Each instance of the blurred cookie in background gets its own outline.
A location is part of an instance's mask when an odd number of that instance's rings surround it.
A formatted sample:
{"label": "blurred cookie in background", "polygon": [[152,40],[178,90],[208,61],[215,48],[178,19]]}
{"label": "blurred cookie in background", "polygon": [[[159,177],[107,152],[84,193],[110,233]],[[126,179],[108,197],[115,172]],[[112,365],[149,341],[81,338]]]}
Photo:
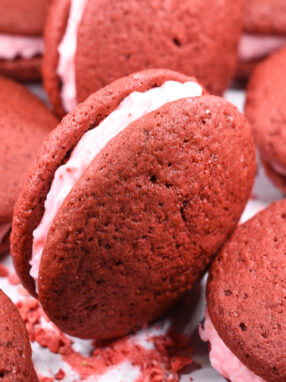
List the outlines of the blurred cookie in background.
{"label": "blurred cookie in background", "polygon": [[286,110],[285,106],[286,94],[286,47],[275,53],[257,66],[252,75],[249,82],[245,109],[245,113],[251,124],[256,144],[260,153],[261,160],[268,176],[272,181],[282,192],[286,193]]}
{"label": "blurred cookie in background", "polygon": [[187,75],[194,76],[212,93],[221,94],[229,84],[234,74],[237,58],[237,49],[242,26],[242,0],[222,0],[218,2],[210,0],[190,0],[182,1],[144,0],[139,2],[134,0],[119,1],[115,0],[61,0],[53,2],[48,16],[45,33],[45,54],[43,70],[45,88],[52,104],[59,115],[69,112],[80,102],[84,101],[90,94],[118,78],[143,69],[154,68],[172,69]]}
{"label": "blurred cookie in background", "polygon": [[239,48],[237,75],[238,79],[246,80],[252,72],[255,67],[261,60],[266,58],[267,56],[283,47],[286,43],[286,4],[285,0],[246,0],[244,7],[244,31],[241,38]]}
{"label": "blurred cookie in background", "polygon": [[42,35],[48,8],[51,0],[0,0],[0,74],[22,81],[33,81],[41,79],[41,75],[42,55],[44,51],[44,44]]}
{"label": "blurred cookie in background", "polygon": [[14,204],[20,189],[21,183],[35,153],[48,133],[57,125],[58,121],[54,115],[49,111],[45,105],[34,96],[26,89],[26,88],[0,76],[0,183],[0,255],[9,251],[9,235],[11,227],[11,223]]}

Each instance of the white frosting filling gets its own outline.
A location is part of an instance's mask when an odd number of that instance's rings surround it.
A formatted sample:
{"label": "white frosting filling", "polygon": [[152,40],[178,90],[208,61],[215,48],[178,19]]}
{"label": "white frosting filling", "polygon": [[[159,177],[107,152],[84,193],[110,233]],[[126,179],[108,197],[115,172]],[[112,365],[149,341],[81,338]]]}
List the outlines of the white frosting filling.
{"label": "white frosting filling", "polygon": [[11,223],[6,223],[8,224],[4,224],[0,226],[0,244],[1,244],[3,240],[11,228]]}
{"label": "white frosting filling", "polygon": [[69,159],[65,164],[59,167],[55,173],[53,181],[45,202],[45,211],[40,224],[33,232],[33,242],[32,257],[30,261],[31,267],[30,275],[34,278],[37,287],[39,268],[42,254],[49,230],[64,200],[82,174],[87,168],[98,154],[108,143],[113,138],[122,131],[132,122],[170,102],[189,97],[194,97],[202,95],[202,87],[194,82],[187,82],[183,84],[175,81],[168,81],[159,87],[151,89],[143,93],[137,92],[132,93],[124,99],[118,107],[95,128],[85,133],[73,150]]}
{"label": "white frosting filling", "polygon": [[18,57],[29,59],[34,57],[38,55],[42,55],[44,51],[44,43],[42,37],[27,37],[5,34],[0,34],[0,59],[8,60],[12,60]]}
{"label": "white frosting filling", "polygon": [[59,58],[57,72],[62,84],[61,93],[61,97],[64,109],[67,112],[71,111],[77,104],[76,78],[75,77],[75,58],[77,46],[77,32],[88,0],[71,0],[70,12],[65,33],[61,42],[58,48]]}
{"label": "white frosting filling", "polygon": [[205,314],[205,318],[204,327],[200,326],[199,328],[199,332],[201,339],[205,342],[209,342],[211,349],[209,355],[210,361],[213,368],[217,370],[223,377],[228,379],[232,382],[267,382],[255,374],[244,365],[231,351],[225,344],[218,334],[212,323],[206,308]]}
{"label": "white frosting filling", "polygon": [[240,40],[238,56],[239,56],[239,61],[244,62],[248,62],[254,60],[261,59],[281,48],[286,44],[286,36],[276,36],[272,35],[266,36],[243,33],[243,34]]}

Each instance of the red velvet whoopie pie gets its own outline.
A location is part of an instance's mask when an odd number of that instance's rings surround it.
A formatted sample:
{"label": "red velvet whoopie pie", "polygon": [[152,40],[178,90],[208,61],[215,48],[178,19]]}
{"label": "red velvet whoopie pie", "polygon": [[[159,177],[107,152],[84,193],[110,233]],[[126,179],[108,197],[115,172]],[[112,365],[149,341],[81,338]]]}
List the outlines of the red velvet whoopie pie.
{"label": "red velvet whoopie pie", "polygon": [[12,253],[15,267],[24,285],[33,295],[37,295],[47,315],[64,331],[74,336],[103,340],[121,336],[146,324],[163,313],[183,295],[204,273],[212,258],[234,229],[249,197],[255,175],[255,150],[250,127],[244,116],[232,105],[222,98],[209,95],[195,79],[172,71],[154,69],[140,72],[118,80],[95,93],[66,116],[45,141],[23,187],[15,209],[12,233]]}
{"label": "red velvet whoopie pie", "polygon": [[222,0],[218,1],[208,0],[190,0],[180,1],[146,0],[142,1],[128,0],[123,1],[111,0],[58,0],[53,2],[49,12],[45,32],[45,53],[43,71],[45,88],[50,100],[56,111],[61,116],[70,111],[80,102],[84,101],[88,96],[102,87],[121,77],[144,69],[161,68],[175,70],[191,76],[196,76],[210,93],[220,94],[227,88],[234,74],[237,58],[237,49],[242,26],[242,0]]}

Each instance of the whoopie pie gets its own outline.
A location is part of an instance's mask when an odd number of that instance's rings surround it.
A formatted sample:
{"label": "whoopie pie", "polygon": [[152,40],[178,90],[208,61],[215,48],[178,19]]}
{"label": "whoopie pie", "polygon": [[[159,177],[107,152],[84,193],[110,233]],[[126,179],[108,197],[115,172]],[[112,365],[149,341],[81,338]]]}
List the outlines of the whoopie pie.
{"label": "whoopie pie", "polygon": [[203,275],[212,258],[234,229],[249,197],[255,173],[255,150],[250,126],[244,116],[232,105],[222,98],[209,95],[195,79],[168,70],[147,70],[120,79],[95,93],[66,116],[44,143],[23,187],[15,208],[12,237],[12,252],[16,269],[24,285],[33,295],[37,295],[47,315],[64,331],[75,336],[100,340],[121,336],[144,325],[164,312]]}
{"label": "whoopie pie", "polygon": [[286,378],[286,244],[286,199],[272,204],[249,221],[238,227],[232,236],[225,244],[220,252],[211,265],[207,288],[207,307],[204,328],[200,329],[202,340],[210,342],[210,359],[213,367],[227,379],[232,382],[284,382]]}
{"label": "whoopie pie", "polygon": [[42,56],[44,51],[43,31],[47,13],[51,0],[0,0],[0,74],[22,81],[32,81],[41,79]]}
{"label": "whoopie pie", "polygon": [[162,68],[175,70],[191,76],[196,76],[210,92],[221,94],[227,87],[234,73],[237,59],[237,49],[242,26],[242,0],[222,0],[218,1],[208,0],[187,0],[183,1],[145,0],[139,2],[135,0],[118,1],[114,0],[58,0],[53,2],[49,12],[45,32],[45,53],[43,71],[45,87],[51,102],[58,114],[63,115],[71,110],[95,91],[121,77],[140,70],[152,68]]}

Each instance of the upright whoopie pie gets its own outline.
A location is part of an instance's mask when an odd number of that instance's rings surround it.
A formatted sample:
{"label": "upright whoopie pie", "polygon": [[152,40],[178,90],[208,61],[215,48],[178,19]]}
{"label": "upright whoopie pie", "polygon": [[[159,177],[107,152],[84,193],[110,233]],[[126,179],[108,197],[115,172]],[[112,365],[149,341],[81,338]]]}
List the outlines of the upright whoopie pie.
{"label": "upright whoopie pie", "polygon": [[51,129],[56,127],[58,121],[45,106],[26,89],[20,85],[15,83],[10,80],[0,77],[0,185],[0,254],[6,253],[9,249],[9,234],[11,227],[13,208],[20,189],[21,182],[28,167],[31,163],[34,155]]}
{"label": "upright whoopie pie", "polygon": [[285,0],[246,0],[244,7],[244,32],[240,40],[237,76],[242,79],[248,78],[254,68],[261,60],[266,58],[267,56],[286,45],[286,4]]}
{"label": "upright whoopie pie", "polygon": [[259,65],[254,72],[249,82],[245,112],[252,126],[255,140],[259,150],[262,162],[270,179],[286,194],[286,110],[285,106],[286,92],[286,47],[275,53]]}
{"label": "upright whoopie pie", "polygon": [[53,2],[48,17],[45,34],[46,50],[43,70],[45,87],[51,102],[60,115],[72,110],[78,102],[84,101],[90,94],[118,78],[140,70],[151,68],[163,68],[175,70],[197,77],[209,91],[220,95],[225,90],[234,73],[237,57],[237,48],[242,25],[242,0],[222,0],[218,1],[208,0],[187,0],[183,1],[145,0],[139,2],[135,0],[59,0]]}
{"label": "upright whoopie pie", "polygon": [[37,80],[41,78],[41,70],[42,56],[44,49],[43,37],[42,37],[45,20],[48,8],[51,0],[0,0],[0,74],[8,76],[16,79],[25,81],[32,80]]}
{"label": "upright whoopie pie", "polygon": [[34,382],[38,381],[32,362],[32,353],[27,330],[23,321],[16,307],[6,295],[0,290],[0,381],[7,382],[13,382],[17,381],[22,382]]}
{"label": "upright whoopie pie", "polygon": [[196,80],[175,72],[163,70],[147,70],[118,80],[94,94],[65,117],[44,143],[27,179],[15,208],[12,233],[12,250],[15,267],[25,287],[34,295],[38,292],[39,299],[49,317],[65,332],[84,338],[107,339],[120,336],[149,322],[167,310],[204,272],[212,257],[235,227],[250,193],[255,171],[255,151],[250,127],[246,119],[235,107],[219,97],[208,95]]}
{"label": "upright whoopie pie", "polygon": [[219,254],[211,265],[207,289],[207,307],[204,328],[200,328],[201,338],[210,343],[210,359],[213,366],[227,379],[232,382],[286,382],[286,231],[286,200],[274,203],[245,224],[238,227],[230,240],[226,242]]}

